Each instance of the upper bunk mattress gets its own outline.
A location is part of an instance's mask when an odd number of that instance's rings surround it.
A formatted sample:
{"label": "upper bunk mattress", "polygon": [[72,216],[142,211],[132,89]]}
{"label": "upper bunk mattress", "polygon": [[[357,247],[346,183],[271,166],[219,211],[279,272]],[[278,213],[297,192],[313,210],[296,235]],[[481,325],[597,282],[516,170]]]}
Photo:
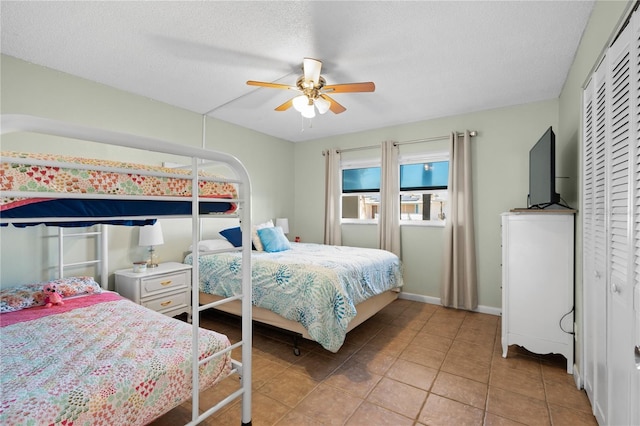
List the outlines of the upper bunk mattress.
{"label": "upper bunk mattress", "polygon": [[[3,218],[79,218],[140,216],[151,211],[156,215],[190,215],[192,207],[190,170],[163,167],[115,161],[36,153],[2,152],[3,161],[0,170],[0,190],[40,193],[37,198],[7,196],[3,194],[0,201],[0,212]],[[201,179],[198,183],[200,197],[208,200],[199,202],[199,214],[220,213],[233,213],[237,204],[225,200],[237,199],[237,190],[232,183]],[[200,172],[201,178],[219,178],[212,174]],[[81,199],[68,194],[83,194]],[[42,197],[42,193],[51,193],[51,197]],[[103,196],[116,196],[116,200]],[[162,201],[152,198],[162,197]],[[174,176],[161,176],[168,173]]]}

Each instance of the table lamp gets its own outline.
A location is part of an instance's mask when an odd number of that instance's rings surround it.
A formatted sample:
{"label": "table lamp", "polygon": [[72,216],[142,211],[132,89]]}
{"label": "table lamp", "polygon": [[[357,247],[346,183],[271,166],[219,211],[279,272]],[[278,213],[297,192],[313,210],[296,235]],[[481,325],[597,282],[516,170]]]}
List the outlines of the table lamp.
{"label": "table lamp", "polygon": [[154,246],[160,245],[164,243],[163,238],[162,229],[159,221],[157,221],[152,225],[145,225],[140,228],[139,239],[139,246],[149,246],[149,258],[147,262],[147,267],[153,268],[158,266],[157,258]]}

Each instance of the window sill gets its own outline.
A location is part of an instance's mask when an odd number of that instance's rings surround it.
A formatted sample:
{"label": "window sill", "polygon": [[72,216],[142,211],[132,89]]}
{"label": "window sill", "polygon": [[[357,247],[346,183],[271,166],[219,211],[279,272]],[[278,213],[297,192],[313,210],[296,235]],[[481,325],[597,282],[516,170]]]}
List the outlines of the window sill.
{"label": "window sill", "polygon": [[369,220],[349,219],[342,219],[341,224],[342,225],[346,224],[349,225],[377,225],[379,221],[375,220]]}
{"label": "window sill", "polygon": [[405,226],[412,227],[425,227],[444,228],[445,226],[445,222],[441,222],[421,221],[400,221],[400,225],[401,227]]}
{"label": "window sill", "polygon": [[[417,227],[424,227],[445,228],[445,222],[416,221],[400,221],[400,226]],[[340,225],[376,225],[379,223],[375,220],[369,220],[343,219]]]}

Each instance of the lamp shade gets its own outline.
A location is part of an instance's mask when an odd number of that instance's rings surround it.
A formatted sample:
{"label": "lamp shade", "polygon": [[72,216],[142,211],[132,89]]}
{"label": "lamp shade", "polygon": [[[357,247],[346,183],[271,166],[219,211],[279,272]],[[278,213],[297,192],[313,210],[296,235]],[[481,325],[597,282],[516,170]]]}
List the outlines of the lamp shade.
{"label": "lamp shade", "polygon": [[313,103],[309,104],[302,110],[301,115],[306,118],[314,118],[316,114],[315,113],[315,109]]}
{"label": "lamp shade", "polygon": [[330,106],[330,102],[325,99],[321,97],[318,97],[314,102],[316,107],[318,110],[320,114],[324,114],[329,110]]}
{"label": "lamp shade", "polygon": [[294,107],[298,112],[302,112],[306,108],[309,103],[309,101],[308,97],[304,95],[301,95],[294,98],[293,97],[292,103]]}
{"label": "lamp shade", "polygon": [[288,218],[277,218],[276,221],[275,226],[277,227],[281,227],[283,231],[284,234],[288,234],[289,233],[289,229]]}
{"label": "lamp shade", "polygon": [[156,221],[154,225],[148,225],[140,227],[139,238],[139,246],[153,246],[160,245],[164,243],[161,225],[159,221]]}

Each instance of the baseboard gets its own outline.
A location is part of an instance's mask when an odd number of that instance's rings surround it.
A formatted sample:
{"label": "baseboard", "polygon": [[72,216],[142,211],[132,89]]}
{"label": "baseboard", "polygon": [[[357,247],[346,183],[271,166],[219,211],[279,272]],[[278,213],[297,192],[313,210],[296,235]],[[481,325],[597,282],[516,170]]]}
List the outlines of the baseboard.
{"label": "baseboard", "polygon": [[439,298],[409,293],[402,291],[399,294],[399,298],[414,301],[431,304],[441,305]]}
{"label": "baseboard", "polygon": [[576,385],[577,389],[583,389],[584,385],[582,377],[579,370],[578,365],[574,363],[573,369],[573,373],[574,381]]}
{"label": "baseboard", "polygon": [[[433,297],[404,292],[400,292],[399,298],[414,301],[437,305],[441,305],[440,298]],[[501,309],[499,308],[487,306],[479,306],[473,311],[476,312],[483,313],[492,315],[501,316]]]}

